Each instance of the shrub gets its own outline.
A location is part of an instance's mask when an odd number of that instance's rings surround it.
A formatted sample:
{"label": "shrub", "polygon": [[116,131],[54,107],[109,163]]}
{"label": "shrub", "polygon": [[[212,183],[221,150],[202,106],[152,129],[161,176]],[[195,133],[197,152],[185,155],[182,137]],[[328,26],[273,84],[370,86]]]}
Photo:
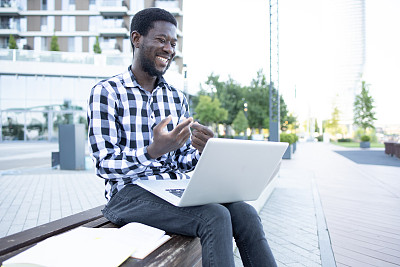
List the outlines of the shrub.
{"label": "shrub", "polygon": [[296,134],[292,134],[293,138],[294,138],[294,142],[296,142],[300,139],[299,138]]}
{"label": "shrub", "polygon": [[11,49],[18,49],[18,46],[15,39],[13,35],[10,35],[9,39],[9,43],[8,48]]}
{"label": "shrub", "polygon": [[348,138],[341,138],[336,141],[340,142],[352,142],[352,139]]}
{"label": "shrub", "polygon": [[323,140],[323,135],[319,135],[317,138],[318,142],[322,142]]}
{"label": "shrub", "polygon": [[361,137],[361,141],[364,142],[369,142],[371,138],[369,137],[371,136],[364,135],[362,136]]}
{"label": "shrub", "polygon": [[289,144],[293,144],[295,141],[295,136],[294,138],[293,134],[281,133],[280,136],[280,141],[283,142],[288,142]]}
{"label": "shrub", "polygon": [[101,54],[102,52],[99,42],[99,39],[97,35],[96,37],[96,41],[94,45],[93,46],[93,52],[97,54]]}

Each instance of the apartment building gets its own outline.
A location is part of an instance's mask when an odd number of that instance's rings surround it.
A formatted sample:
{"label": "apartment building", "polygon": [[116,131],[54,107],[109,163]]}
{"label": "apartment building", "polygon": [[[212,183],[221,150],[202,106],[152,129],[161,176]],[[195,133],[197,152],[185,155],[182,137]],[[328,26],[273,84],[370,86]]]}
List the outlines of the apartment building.
{"label": "apartment building", "polygon": [[178,22],[178,52],[175,61],[181,72],[182,68],[181,44],[183,40],[182,31],[182,0],[57,0],[0,0],[0,48],[8,48],[9,35],[13,35],[19,48],[38,51],[49,51],[52,35],[58,36],[59,51],[70,52],[93,52],[93,47],[98,37],[102,53],[110,54],[131,53],[131,47],[129,36],[130,20],[135,13],[143,8],[154,7],[164,8],[174,14]]}
{"label": "apartment building", "polygon": [[[132,58],[129,36],[130,20],[135,13],[143,8],[158,7],[168,10],[175,16],[178,22],[178,46],[175,59],[165,77],[169,83],[184,91],[183,73],[183,62],[181,50],[183,41],[182,30],[182,0],[25,0],[0,0],[0,16],[1,22],[0,35],[0,141],[19,141],[57,140],[59,124],[86,123],[86,108],[89,91],[98,81],[126,70]],[[60,52],[49,51],[52,36],[57,36]],[[7,49],[10,35],[14,36],[19,49]],[[96,55],[92,49],[98,37],[102,53]]]}

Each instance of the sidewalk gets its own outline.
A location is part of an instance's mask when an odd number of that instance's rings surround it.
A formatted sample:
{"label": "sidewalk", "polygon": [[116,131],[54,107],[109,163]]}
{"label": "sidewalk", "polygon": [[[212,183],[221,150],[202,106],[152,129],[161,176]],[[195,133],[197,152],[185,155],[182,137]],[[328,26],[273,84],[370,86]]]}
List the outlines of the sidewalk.
{"label": "sidewalk", "polygon": [[[261,211],[260,216],[270,245],[279,266],[400,266],[400,168],[395,166],[358,164],[334,151],[351,151],[360,149],[347,149],[327,144],[315,143],[300,143],[292,159],[283,161],[275,189]],[[104,182],[94,175],[94,169],[82,171],[63,171],[50,168],[50,153],[58,149],[52,144],[19,144],[0,144],[0,182],[1,186],[0,203],[0,237],[20,231],[106,203],[104,202]],[[12,171],[6,168],[19,158],[29,162],[38,162],[37,168],[25,168],[19,164]],[[242,266],[236,251],[236,265]],[[14,151],[27,152],[20,156]],[[41,152],[36,152],[39,146]]]}

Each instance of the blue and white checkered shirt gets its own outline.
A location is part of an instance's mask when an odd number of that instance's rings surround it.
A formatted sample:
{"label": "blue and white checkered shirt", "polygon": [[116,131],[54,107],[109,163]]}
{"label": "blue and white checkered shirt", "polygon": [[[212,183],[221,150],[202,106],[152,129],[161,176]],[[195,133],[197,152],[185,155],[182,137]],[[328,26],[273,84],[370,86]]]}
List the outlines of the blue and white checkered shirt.
{"label": "blue and white checkered shirt", "polygon": [[190,138],[184,146],[177,150],[166,154],[156,159],[152,159],[147,152],[147,147],[153,142],[153,128],[165,118],[172,114],[172,120],[167,126],[167,131],[172,131],[178,123],[189,116],[187,101],[183,93],[167,84],[163,78],[159,78],[157,87],[151,93],[143,89],[137,82],[129,66],[127,71],[111,78],[100,82],[93,87],[91,91],[88,106],[88,135],[90,152],[95,163],[97,175],[105,179],[106,189],[105,195],[108,200],[127,184],[134,184],[137,179],[189,179],[185,172],[193,170],[200,157],[199,152],[191,145]]}

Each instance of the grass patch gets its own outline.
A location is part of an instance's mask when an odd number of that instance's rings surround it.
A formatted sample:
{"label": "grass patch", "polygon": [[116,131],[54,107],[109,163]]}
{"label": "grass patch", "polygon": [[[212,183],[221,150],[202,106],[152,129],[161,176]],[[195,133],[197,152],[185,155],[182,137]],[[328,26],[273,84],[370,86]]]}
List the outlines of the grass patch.
{"label": "grass patch", "polygon": [[[331,142],[332,144],[344,147],[353,148],[359,148],[360,146],[359,142]],[[372,148],[384,148],[384,144],[380,143],[371,143],[370,146]]]}

